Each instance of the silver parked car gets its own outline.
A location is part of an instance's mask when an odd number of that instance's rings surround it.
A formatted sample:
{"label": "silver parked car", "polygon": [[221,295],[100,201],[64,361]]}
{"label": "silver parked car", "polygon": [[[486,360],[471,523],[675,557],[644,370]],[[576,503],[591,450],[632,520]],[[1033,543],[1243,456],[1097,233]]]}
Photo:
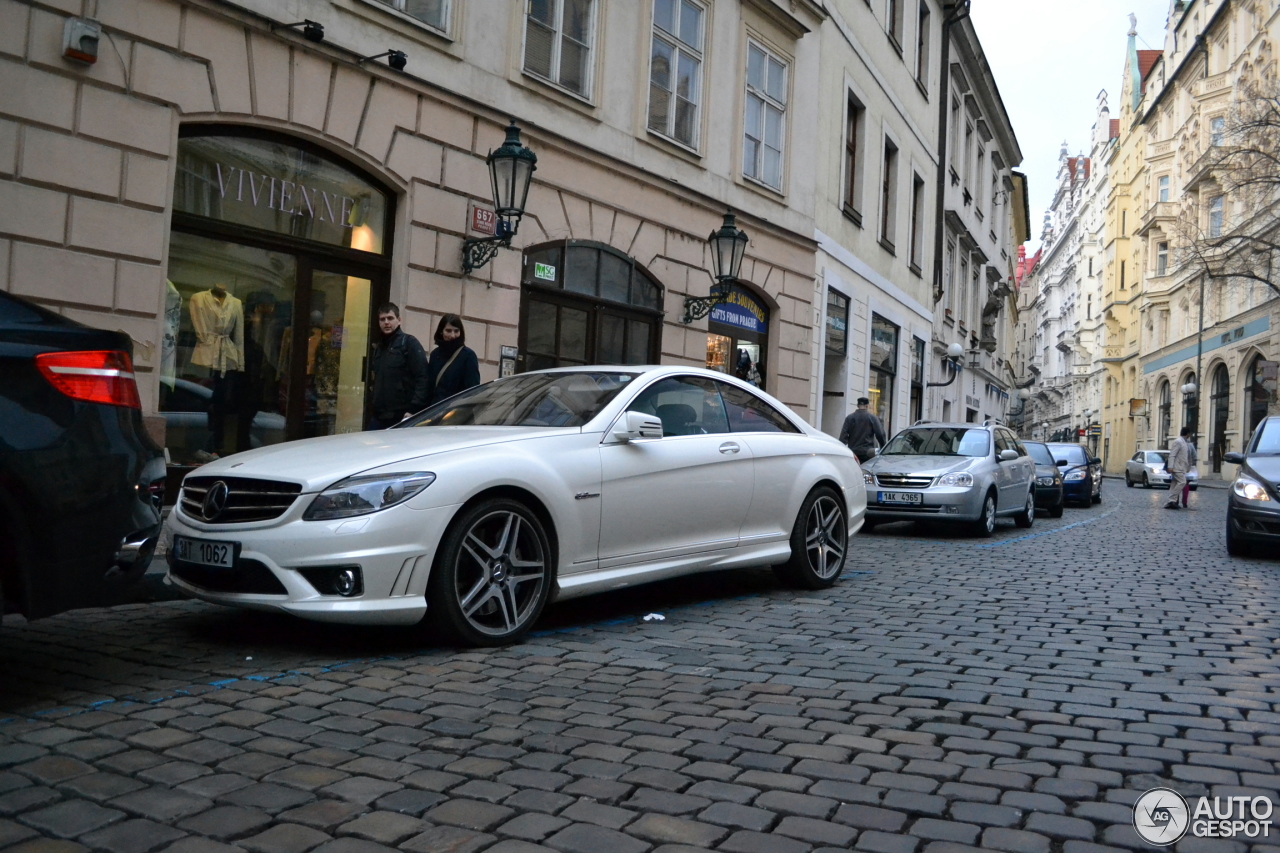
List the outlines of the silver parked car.
{"label": "silver parked car", "polygon": [[1012,516],[1019,527],[1032,527],[1035,511],[1035,463],[1013,431],[992,421],[985,424],[920,422],[896,434],[880,453],[863,466],[867,492],[867,514],[863,530],[872,529],[877,523],[904,520],[931,520],[968,523],[977,535],[988,536],[994,531],[997,517]]}
{"label": "silver parked car", "polygon": [[[1139,484],[1146,488],[1160,487],[1168,488],[1171,482],[1171,476],[1166,469],[1169,452],[1161,450],[1138,451],[1126,464],[1125,479],[1128,488]],[[1193,492],[1197,489],[1198,473],[1194,468],[1187,473],[1188,484]]]}

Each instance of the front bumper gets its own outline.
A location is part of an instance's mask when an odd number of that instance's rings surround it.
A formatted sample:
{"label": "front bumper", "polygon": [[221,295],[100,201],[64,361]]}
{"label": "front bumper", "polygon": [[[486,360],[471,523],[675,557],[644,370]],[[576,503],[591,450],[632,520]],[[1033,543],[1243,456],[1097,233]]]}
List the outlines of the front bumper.
{"label": "front bumper", "polygon": [[1038,509],[1045,509],[1057,507],[1064,502],[1064,492],[1061,485],[1055,486],[1041,486],[1037,485],[1035,491],[1035,507]]}
{"label": "front bumper", "polygon": [[[874,521],[918,520],[932,519],[943,521],[976,521],[981,517],[983,500],[986,493],[977,486],[961,487],[937,486],[925,489],[888,488],[877,486],[867,486],[867,518]],[[878,503],[880,492],[908,492],[922,494],[922,503],[911,505]]]}
{"label": "front bumper", "polygon": [[1087,479],[1076,481],[1064,481],[1063,488],[1064,500],[1082,502],[1087,500],[1092,502],[1093,490],[1092,485]]}
{"label": "front bumper", "polygon": [[[218,568],[184,572],[171,553],[167,580],[188,596],[223,605],[283,612],[314,620],[352,624],[389,625],[417,624],[426,615],[426,585],[436,548],[457,508],[450,506],[419,510],[404,505],[352,519],[323,522],[302,521],[301,514],[308,501],[300,499],[282,519],[253,524],[213,525],[192,520],[176,508],[168,522],[174,534],[200,539],[240,543],[238,567],[244,566],[243,576],[259,582],[244,585],[245,591],[211,589],[200,582]],[[322,595],[302,576],[300,569],[359,565],[363,581],[363,592],[354,596]]]}
{"label": "front bumper", "polygon": [[1257,503],[1241,501],[1233,493],[1229,500],[1228,521],[1234,535],[1240,539],[1253,543],[1280,546],[1280,507],[1260,508]]}

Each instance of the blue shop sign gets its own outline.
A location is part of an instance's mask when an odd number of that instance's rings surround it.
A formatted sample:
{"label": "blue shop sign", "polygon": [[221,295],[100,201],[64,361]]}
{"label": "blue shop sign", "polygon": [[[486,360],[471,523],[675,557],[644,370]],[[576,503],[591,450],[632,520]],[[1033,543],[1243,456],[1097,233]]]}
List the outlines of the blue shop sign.
{"label": "blue shop sign", "polygon": [[741,288],[732,287],[725,302],[713,308],[709,316],[710,321],[762,335],[767,332],[767,309],[756,297]]}

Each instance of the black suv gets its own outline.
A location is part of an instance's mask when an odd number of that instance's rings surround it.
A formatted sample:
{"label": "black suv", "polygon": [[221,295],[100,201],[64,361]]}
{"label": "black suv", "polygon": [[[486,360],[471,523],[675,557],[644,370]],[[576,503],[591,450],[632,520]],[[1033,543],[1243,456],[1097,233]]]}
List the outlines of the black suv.
{"label": "black suv", "polygon": [[1280,549],[1280,416],[1270,416],[1263,419],[1255,431],[1245,453],[1227,452],[1223,461],[1241,466],[1229,492],[1226,525],[1227,551],[1234,556],[1247,556],[1255,545],[1267,545],[1269,553],[1274,554]]}
{"label": "black suv", "polygon": [[36,618],[79,607],[107,605],[127,599],[151,560],[160,529],[165,472],[163,453],[145,433],[132,365],[131,341],[126,334],[89,327],[0,291],[0,603],[5,611]]}

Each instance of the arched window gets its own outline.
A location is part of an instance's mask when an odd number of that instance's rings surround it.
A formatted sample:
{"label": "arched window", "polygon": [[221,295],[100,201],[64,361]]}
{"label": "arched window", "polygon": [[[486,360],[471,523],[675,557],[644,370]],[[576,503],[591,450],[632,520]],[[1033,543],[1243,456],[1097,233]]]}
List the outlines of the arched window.
{"label": "arched window", "polygon": [[663,288],[630,257],[606,245],[593,242],[567,241],[533,247],[525,252],[519,339],[521,370],[534,370],[560,366],[591,364],[649,364],[658,361],[662,320]]}
{"label": "arched window", "polygon": [[1212,391],[1210,399],[1210,410],[1212,414],[1212,422],[1210,460],[1213,472],[1220,473],[1222,464],[1222,457],[1227,448],[1226,430],[1228,426],[1230,385],[1228,369],[1225,364],[1219,364],[1214,371],[1212,379]]}
{"label": "arched window", "polygon": [[[1181,425],[1190,428],[1193,436],[1197,436],[1199,429],[1197,400],[1202,389],[1198,389],[1194,394],[1183,394],[1183,401]],[[1189,372],[1184,375],[1179,384],[1179,389],[1188,384],[1198,382],[1195,373]]]}
{"label": "arched window", "polygon": [[1166,379],[1160,383],[1158,395],[1158,418],[1157,447],[1162,449],[1167,448],[1170,437],[1172,408],[1171,389],[1170,382]]}
{"label": "arched window", "polygon": [[1277,381],[1277,363],[1266,360],[1259,354],[1251,362],[1245,376],[1243,400],[1245,432],[1242,437],[1242,443],[1247,442],[1261,421],[1265,417],[1274,398]]}

